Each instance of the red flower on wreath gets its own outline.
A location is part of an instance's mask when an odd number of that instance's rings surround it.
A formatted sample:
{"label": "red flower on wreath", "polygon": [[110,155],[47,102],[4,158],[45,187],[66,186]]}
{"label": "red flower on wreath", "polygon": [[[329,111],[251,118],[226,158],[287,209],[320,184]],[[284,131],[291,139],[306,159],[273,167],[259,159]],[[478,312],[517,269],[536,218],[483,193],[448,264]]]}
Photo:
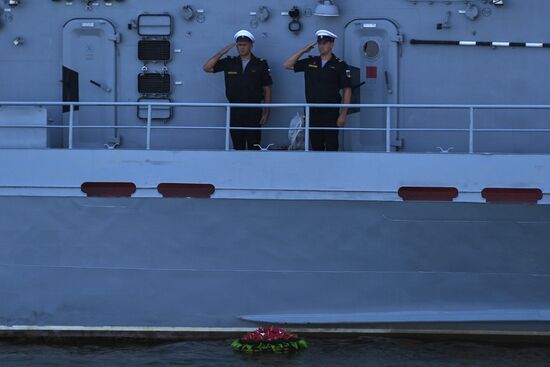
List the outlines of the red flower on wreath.
{"label": "red flower on wreath", "polygon": [[298,336],[295,334],[289,333],[283,329],[271,327],[264,328],[260,328],[253,332],[248,334],[241,338],[241,341],[248,342],[270,342],[289,341],[293,341],[298,340]]}

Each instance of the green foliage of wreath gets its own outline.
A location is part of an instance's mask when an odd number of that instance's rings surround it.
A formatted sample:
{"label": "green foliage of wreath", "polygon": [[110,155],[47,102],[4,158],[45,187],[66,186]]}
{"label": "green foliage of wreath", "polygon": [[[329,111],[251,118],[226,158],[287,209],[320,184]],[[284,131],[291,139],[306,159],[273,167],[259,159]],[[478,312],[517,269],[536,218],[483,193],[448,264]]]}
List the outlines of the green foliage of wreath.
{"label": "green foliage of wreath", "polygon": [[289,341],[267,342],[252,343],[248,342],[244,342],[240,339],[236,339],[231,343],[231,347],[236,351],[247,353],[266,352],[281,353],[285,353],[296,352],[307,348],[307,343],[304,339],[300,339]]}

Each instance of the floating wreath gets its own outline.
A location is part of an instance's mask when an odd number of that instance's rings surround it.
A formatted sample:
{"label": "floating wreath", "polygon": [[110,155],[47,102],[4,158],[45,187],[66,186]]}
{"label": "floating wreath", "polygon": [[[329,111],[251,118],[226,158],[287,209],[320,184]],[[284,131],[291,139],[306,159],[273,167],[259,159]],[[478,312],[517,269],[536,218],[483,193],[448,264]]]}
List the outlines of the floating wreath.
{"label": "floating wreath", "polygon": [[295,334],[291,334],[280,328],[260,328],[255,331],[248,334],[239,339],[233,341],[231,345],[234,350],[247,353],[262,352],[286,353],[299,351],[307,348],[307,344],[305,340],[300,338]]}

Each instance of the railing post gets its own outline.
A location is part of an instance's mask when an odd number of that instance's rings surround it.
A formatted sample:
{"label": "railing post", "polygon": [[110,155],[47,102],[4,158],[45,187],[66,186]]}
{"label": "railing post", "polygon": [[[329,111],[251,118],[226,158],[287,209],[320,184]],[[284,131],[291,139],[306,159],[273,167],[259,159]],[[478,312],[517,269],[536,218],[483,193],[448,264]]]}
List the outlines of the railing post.
{"label": "railing post", "polygon": [[470,114],[469,131],[469,153],[474,153],[474,109],[475,108],[471,107],[469,109]]}
{"label": "railing post", "polygon": [[152,114],[152,108],[151,104],[148,104],[147,107],[148,108],[147,113],[147,124],[146,143],[146,150],[150,150],[151,146],[151,134]]}
{"label": "railing post", "polygon": [[73,149],[73,135],[74,115],[74,105],[70,103],[69,120],[68,148],[71,149]]}
{"label": "railing post", "polygon": [[231,110],[231,106],[227,105],[226,107],[226,111],[225,130],[225,151],[229,151],[230,147],[230,130]]}
{"label": "railing post", "polygon": [[391,110],[389,106],[387,106],[386,109],[386,152],[391,152]]}
{"label": "railing post", "polygon": [[308,105],[306,106],[305,115],[305,151],[309,151],[310,147],[310,106]]}

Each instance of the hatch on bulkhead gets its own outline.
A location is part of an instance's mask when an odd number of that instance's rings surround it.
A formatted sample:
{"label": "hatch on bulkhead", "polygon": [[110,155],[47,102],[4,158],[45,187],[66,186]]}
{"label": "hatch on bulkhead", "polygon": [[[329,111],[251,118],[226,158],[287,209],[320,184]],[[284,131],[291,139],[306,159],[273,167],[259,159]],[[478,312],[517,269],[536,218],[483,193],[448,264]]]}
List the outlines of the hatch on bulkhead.
{"label": "hatch on bulkhead", "polygon": [[[353,91],[352,103],[371,104],[395,104],[399,102],[399,50],[401,38],[396,24],[388,19],[358,19],[351,22],[346,26],[344,38],[344,58],[351,68]],[[382,131],[345,131],[342,138],[345,150],[352,151],[384,151],[386,144],[386,133]],[[345,127],[352,128],[386,128],[386,112],[384,108],[364,108],[351,114]],[[392,110],[391,119],[391,126],[396,128],[398,119],[398,111]],[[396,132],[392,132],[390,139],[393,151],[398,137]]]}
{"label": "hatch on bulkhead", "polygon": [[[96,102],[116,102],[116,46],[117,38],[114,26],[108,20],[84,18],[69,20],[63,27],[63,101]],[[91,126],[116,126],[116,108],[111,106],[83,106],[74,110],[74,127]],[[75,128],[73,142],[80,147],[101,147],[115,139],[115,128]],[[67,126],[69,119],[69,107],[64,107],[64,122]],[[65,144],[67,145],[68,131],[65,131]]]}

